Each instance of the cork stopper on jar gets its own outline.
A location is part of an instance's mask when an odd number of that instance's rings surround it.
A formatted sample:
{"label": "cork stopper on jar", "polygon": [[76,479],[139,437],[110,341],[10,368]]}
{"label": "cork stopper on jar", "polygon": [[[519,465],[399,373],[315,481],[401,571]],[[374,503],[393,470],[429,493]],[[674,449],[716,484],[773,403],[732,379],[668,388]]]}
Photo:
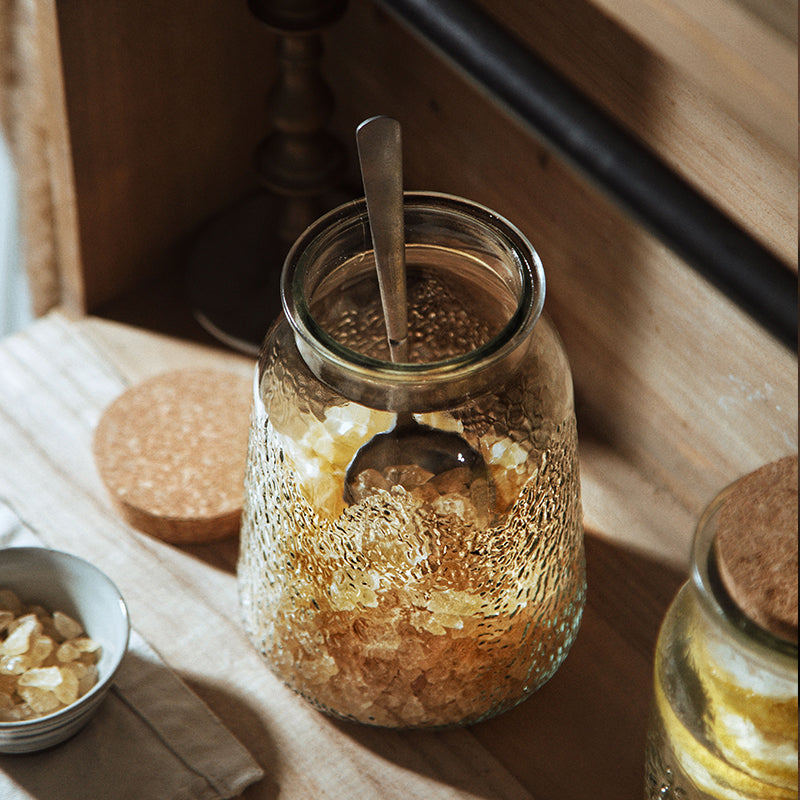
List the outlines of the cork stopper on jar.
{"label": "cork stopper on jar", "polygon": [[717,532],[714,548],[719,574],[725,590],[740,611],[762,628],[782,639],[796,643],[798,639],[798,457],[794,455],[766,465],[741,479],[734,487],[720,509]]}
{"label": "cork stopper on jar", "polygon": [[252,380],[231,372],[206,369],[184,369],[159,374],[127,390],[104,411],[94,434],[94,454],[98,470],[117,509],[129,524],[142,531],[174,543],[204,542],[235,536],[238,532],[241,517]]}

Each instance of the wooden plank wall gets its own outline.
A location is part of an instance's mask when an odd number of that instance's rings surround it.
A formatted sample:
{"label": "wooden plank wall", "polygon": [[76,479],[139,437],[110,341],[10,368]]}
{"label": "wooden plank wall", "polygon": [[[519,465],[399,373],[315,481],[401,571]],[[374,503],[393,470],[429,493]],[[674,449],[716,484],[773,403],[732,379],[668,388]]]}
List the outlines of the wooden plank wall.
{"label": "wooden plank wall", "polygon": [[186,245],[201,224],[256,183],[252,162],[255,145],[268,131],[266,96],[274,77],[274,35],[251,15],[244,0],[218,0],[128,3],[124,0],[67,2],[57,2],[57,6],[74,173],[86,310],[93,310],[179,264]]}
{"label": "wooden plank wall", "polygon": [[[404,127],[407,188],[448,191],[475,199],[500,211],[525,231],[543,257],[548,283],[546,307],[562,334],[572,362],[583,432],[622,453],[657,484],[668,489],[695,514],[728,480],[797,447],[797,360],[671,253],[635,225],[534,138],[523,131],[408,32],[368,0],[354,0],[347,16],[328,37],[328,74],[337,92],[339,133],[349,143],[358,121],[377,112],[398,116]],[[532,3],[521,0],[485,4],[561,72],[655,149],[663,158],[796,269],[797,255],[796,155],[731,111],[732,90],[722,102],[678,65],[658,55],[587,0]],[[797,113],[792,104],[783,110],[790,119]]]}

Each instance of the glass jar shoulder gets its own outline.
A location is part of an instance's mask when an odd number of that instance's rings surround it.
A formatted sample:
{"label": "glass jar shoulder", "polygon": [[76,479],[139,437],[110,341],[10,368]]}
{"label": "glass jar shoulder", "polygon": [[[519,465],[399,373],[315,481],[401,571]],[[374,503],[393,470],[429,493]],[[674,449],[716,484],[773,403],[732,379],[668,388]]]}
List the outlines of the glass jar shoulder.
{"label": "glass jar shoulder", "polygon": [[[571,378],[563,346],[552,324],[543,316],[521,350],[516,364],[497,372],[491,384],[461,398],[457,404],[413,412],[418,422],[431,428],[457,433],[481,454],[491,472],[497,492],[497,508],[501,513],[510,509],[524,487],[542,466],[543,460],[576,462],[577,437],[573,406]],[[260,394],[272,438],[301,475],[309,475],[308,494],[321,497],[318,506],[339,510],[341,488],[348,465],[360,448],[376,435],[393,428],[397,414],[350,399],[341,392],[341,386],[331,387],[312,373],[299,352],[292,329],[282,319],[275,324],[266,339],[259,361]]]}

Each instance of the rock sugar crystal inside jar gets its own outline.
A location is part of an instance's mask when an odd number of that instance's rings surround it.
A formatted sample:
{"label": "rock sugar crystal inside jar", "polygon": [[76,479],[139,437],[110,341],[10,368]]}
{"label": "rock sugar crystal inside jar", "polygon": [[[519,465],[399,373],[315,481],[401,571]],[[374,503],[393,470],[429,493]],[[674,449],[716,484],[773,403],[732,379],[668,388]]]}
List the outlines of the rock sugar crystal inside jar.
{"label": "rock sugar crystal inside jar", "polygon": [[[389,353],[365,203],[359,200],[335,210],[306,230],[287,257],[282,280],[283,314],[266,336],[256,369],[238,574],[243,617],[250,639],[281,679],[321,710],[342,718],[388,727],[424,727],[460,724],[481,720],[519,703],[555,674],[575,638],[584,606],[585,572],[576,430],[570,369],[558,334],[542,312],[545,279],[538,255],[515,227],[488,209],[449,195],[406,193],[405,234],[409,331],[407,359],[396,364]],[[382,441],[378,464],[361,455]],[[464,447],[442,455],[456,440]]]}
{"label": "rock sugar crystal inside jar", "polygon": [[654,709],[648,738],[645,800],[796,800],[798,793],[798,680],[797,639],[798,463],[795,455],[767,465],[736,482],[717,497],[700,520],[694,544],[691,580],[682,588],[665,617],[656,648]]}

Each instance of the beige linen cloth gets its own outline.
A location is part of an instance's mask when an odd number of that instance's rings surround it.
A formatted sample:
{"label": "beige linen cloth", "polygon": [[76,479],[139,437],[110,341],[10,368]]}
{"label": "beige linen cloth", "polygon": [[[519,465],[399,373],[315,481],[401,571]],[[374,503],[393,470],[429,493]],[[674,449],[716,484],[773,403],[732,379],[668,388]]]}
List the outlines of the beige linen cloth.
{"label": "beige linen cloth", "polygon": [[[199,698],[171,671],[138,633],[132,629],[129,649],[118,671],[113,686],[95,715],[77,735],[61,744],[41,752],[21,755],[0,754],[0,800],[223,800],[240,794],[247,786],[262,778],[264,773],[248,753]],[[0,548],[42,544],[4,504],[0,503]]]}

